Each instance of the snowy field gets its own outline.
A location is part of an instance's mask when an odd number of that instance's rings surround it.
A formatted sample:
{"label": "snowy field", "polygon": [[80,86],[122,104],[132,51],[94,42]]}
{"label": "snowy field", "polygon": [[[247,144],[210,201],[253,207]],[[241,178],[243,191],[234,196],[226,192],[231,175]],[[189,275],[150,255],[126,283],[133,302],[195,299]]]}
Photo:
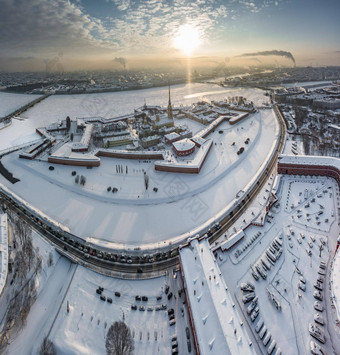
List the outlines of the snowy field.
{"label": "snowy field", "polygon": [[[184,295],[178,296],[178,291],[183,287],[178,273],[174,279],[173,275],[149,280],[137,281],[121,280],[105,277],[78,266],[50,335],[51,340],[55,343],[58,354],[64,355],[89,354],[105,354],[105,342],[107,330],[114,321],[124,320],[132,332],[136,354],[164,354],[169,352],[172,336],[177,335],[180,353],[186,353],[186,343],[185,328],[189,326],[187,314],[183,307]],[[176,324],[170,327],[167,310],[163,309],[159,310],[163,304],[167,309],[174,308]],[[112,298],[113,302],[102,301],[96,291],[99,286],[104,287],[103,296]],[[171,291],[174,295],[169,301],[165,291],[166,284],[170,287],[168,295]],[[148,301],[136,301],[135,296],[146,296]],[[71,307],[68,314],[67,310],[67,301]],[[136,305],[138,310],[132,310],[131,305]],[[115,296],[115,292],[119,292],[121,296]],[[162,297],[158,301],[157,297]]]}
{"label": "snowy field", "polygon": [[[16,110],[41,96],[42,95],[38,95],[20,94],[10,93],[0,92],[0,117],[6,116]],[[22,117],[27,117],[25,112]]]}
{"label": "snowy field", "polygon": [[[158,105],[166,107],[168,103],[168,87],[141,90],[107,93],[75,95],[53,95],[44,100],[30,109],[23,115],[26,119],[19,121],[14,119],[12,125],[0,132],[0,150],[26,142],[28,142],[39,137],[35,132],[36,127],[43,127],[59,120],[64,120],[68,115],[73,119],[80,117],[88,117],[101,116],[109,118],[132,113],[134,109],[141,107],[145,102],[149,105]],[[203,99],[210,100],[221,100],[230,96],[243,96],[257,104],[262,105],[263,102],[268,102],[268,97],[264,96],[264,91],[257,89],[233,88],[229,89],[210,84],[182,84],[171,87],[171,98],[173,106],[189,105]],[[11,101],[27,103],[30,99],[34,100],[37,96],[32,95],[6,94],[0,92],[0,101],[3,112],[11,112],[20,105],[16,104],[12,106]],[[12,98],[7,104],[7,98]]]}
{"label": "snowy field", "polygon": [[[333,253],[340,228],[337,222],[339,217],[337,211],[339,202],[336,197],[339,193],[338,186],[333,179],[321,177],[317,178],[282,176],[278,203],[273,207],[266,220],[264,227],[251,226],[245,230],[245,239],[227,253],[218,252],[218,258],[223,275],[229,288],[235,289],[235,297],[255,340],[263,352],[267,351],[259,334],[254,329],[261,316],[270,335],[285,354],[306,354],[310,352],[309,345],[312,339],[308,331],[308,324],[314,322],[314,303],[316,299],[312,296],[316,290],[313,284],[317,281],[320,261],[328,263]],[[325,333],[326,344],[321,346],[330,354],[338,354],[334,350],[339,349],[339,343],[333,334],[332,325],[328,320],[331,309],[329,298],[327,270],[325,272],[321,304],[325,307],[325,312],[320,312],[325,322],[325,326],[320,326]],[[252,282],[255,286],[255,292],[258,299],[259,315],[253,323],[246,311],[249,304],[244,305],[242,301],[243,293],[240,289],[240,284],[247,281]],[[282,242],[282,254],[275,263],[270,263],[265,253],[275,238]],[[260,277],[257,282],[252,275],[250,268],[260,262],[262,257],[268,265],[270,269],[266,271],[267,276],[266,281]],[[277,309],[272,301],[268,297],[268,290],[280,302],[281,310]],[[244,248],[247,244],[252,246],[240,257],[236,257],[236,251]],[[315,218],[322,209],[324,205],[324,213],[319,215],[320,225],[315,223]],[[301,277],[305,282],[305,291],[299,288]],[[261,233],[254,243],[252,241],[260,231]],[[322,248],[320,258],[320,244]],[[304,207],[309,203],[310,207]]]}
{"label": "snowy field", "polygon": [[[13,186],[1,176],[0,181],[37,208],[46,212],[49,216],[70,228],[71,232],[83,238],[93,237],[92,242],[109,243],[120,243],[122,247],[132,247],[142,244],[156,243],[152,248],[166,245],[167,239],[180,240],[184,234],[211,219],[224,208],[231,204],[237,193],[245,187],[260,172],[271,153],[278,135],[278,125],[272,110],[263,110],[232,126],[226,121],[219,128],[224,134],[212,133],[214,144],[199,175],[167,173],[155,171],[152,162],[141,162],[103,158],[101,167],[92,169],[58,166],[52,171],[48,170],[48,163],[18,159],[18,152],[5,156],[2,160],[5,167],[21,180]],[[74,183],[74,178],[70,175],[72,170],[87,177],[85,189]],[[150,175],[150,190],[144,191],[143,169]],[[117,174],[115,166],[121,164],[125,173],[127,165],[129,174]],[[117,194],[107,193],[107,186],[116,186],[118,190]],[[235,154],[242,145],[246,150],[240,155]],[[250,138],[250,144],[244,144],[246,138]],[[152,190],[153,186],[158,188],[157,194]]]}

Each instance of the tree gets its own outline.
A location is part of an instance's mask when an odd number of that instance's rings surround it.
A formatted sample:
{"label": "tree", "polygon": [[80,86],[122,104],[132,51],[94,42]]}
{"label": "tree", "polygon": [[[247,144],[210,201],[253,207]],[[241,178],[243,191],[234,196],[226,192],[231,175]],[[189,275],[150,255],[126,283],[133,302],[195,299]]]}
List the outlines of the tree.
{"label": "tree", "polygon": [[129,355],[133,354],[134,346],[132,336],[130,330],[124,322],[119,321],[112,324],[108,330],[106,338],[106,351],[107,355]]}
{"label": "tree", "polygon": [[69,131],[71,127],[71,120],[69,116],[67,116],[66,119],[66,127],[67,131]]}
{"label": "tree", "polygon": [[144,173],[144,181],[146,190],[148,190],[149,182],[149,177],[146,173],[145,171]]}
{"label": "tree", "polygon": [[54,345],[53,342],[46,337],[45,337],[41,345],[40,352],[39,350],[39,355],[56,355],[57,353]]}

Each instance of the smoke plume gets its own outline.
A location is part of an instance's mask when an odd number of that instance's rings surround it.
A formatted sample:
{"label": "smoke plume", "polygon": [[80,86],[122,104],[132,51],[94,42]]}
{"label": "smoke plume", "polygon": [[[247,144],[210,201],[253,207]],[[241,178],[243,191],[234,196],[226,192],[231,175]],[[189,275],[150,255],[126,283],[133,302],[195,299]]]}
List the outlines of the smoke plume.
{"label": "smoke plume", "polygon": [[294,57],[291,52],[284,51],[278,50],[272,50],[270,51],[264,51],[249,53],[245,53],[238,56],[236,57],[244,57],[263,56],[279,56],[287,58],[291,60],[294,64],[295,67],[296,63],[296,62]]}
{"label": "smoke plume", "polygon": [[118,63],[122,65],[123,69],[126,70],[126,68],[127,60],[125,58],[121,57],[115,57],[113,61]]}

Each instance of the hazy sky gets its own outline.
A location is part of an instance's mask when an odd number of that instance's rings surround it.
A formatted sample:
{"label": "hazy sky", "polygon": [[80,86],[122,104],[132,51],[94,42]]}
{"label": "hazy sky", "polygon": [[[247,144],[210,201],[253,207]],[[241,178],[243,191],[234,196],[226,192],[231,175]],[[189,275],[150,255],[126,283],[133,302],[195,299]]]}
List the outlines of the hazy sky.
{"label": "hazy sky", "polygon": [[[291,52],[295,58],[298,65],[340,65],[340,0],[260,0],[256,1],[238,0],[199,0],[195,1],[177,0],[166,1],[152,0],[72,0],[0,0],[0,69],[20,70],[31,66],[36,70],[44,70],[45,63],[56,58],[66,68],[98,67],[118,68],[124,64],[112,60],[116,58],[126,58],[127,64],[132,66],[138,63],[184,57],[186,55],[197,57],[208,57],[207,61],[218,61],[226,58],[230,64],[237,64],[241,58],[235,56],[250,52],[277,50]],[[188,55],[183,49],[190,39],[179,47],[174,39],[183,36],[183,25],[196,33],[197,41]],[[244,57],[242,63],[248,65],[253,61],[278,61],[283,64],[290,64],[289,58],[279,57],[258,57]]]}

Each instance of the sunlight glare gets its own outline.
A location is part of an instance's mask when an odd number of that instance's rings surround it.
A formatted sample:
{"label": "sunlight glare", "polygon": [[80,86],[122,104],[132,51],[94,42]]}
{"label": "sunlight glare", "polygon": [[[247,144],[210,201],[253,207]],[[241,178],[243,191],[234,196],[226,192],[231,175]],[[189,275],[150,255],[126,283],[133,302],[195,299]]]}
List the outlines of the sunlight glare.
{"label": "sunlight glare", "polygon": [[174,47],[182,51],[186,56],[190,56],[196,48],[200,45],[201,41],[200,34],[197,28],[194,27],[188,24],[187,24],[180,27],[176,36],[174,39]]}

